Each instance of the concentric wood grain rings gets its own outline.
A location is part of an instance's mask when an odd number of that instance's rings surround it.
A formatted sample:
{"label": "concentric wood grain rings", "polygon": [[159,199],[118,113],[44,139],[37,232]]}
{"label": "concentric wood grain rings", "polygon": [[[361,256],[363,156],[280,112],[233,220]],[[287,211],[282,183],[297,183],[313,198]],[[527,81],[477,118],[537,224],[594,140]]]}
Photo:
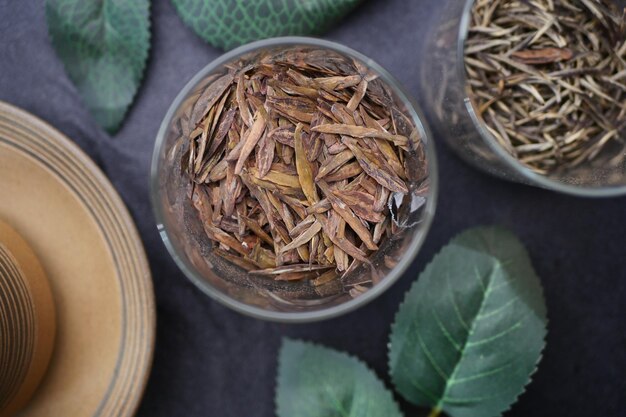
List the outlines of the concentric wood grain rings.
{"label": "concentric wood grain rings", "polygon": [[25,241],[9,226],[0,221],[0,416],[9,416],[24,406],[31,397],[41,380],[47,368],[53,347],[55,328],[55,316],[52,297],[46,276],[35,255]]}

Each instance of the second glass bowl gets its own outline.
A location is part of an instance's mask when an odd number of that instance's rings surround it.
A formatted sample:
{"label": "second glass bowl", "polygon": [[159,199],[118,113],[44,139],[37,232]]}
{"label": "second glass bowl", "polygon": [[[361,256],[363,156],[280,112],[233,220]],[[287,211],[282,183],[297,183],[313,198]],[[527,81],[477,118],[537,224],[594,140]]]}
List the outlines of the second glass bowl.
{"label": "second glass bowl", "polygon": [[[421,67],[421,80],[422,92],[429,104],[428,115],[438,121],[443,131],[443,137],[451,148],[463,159],[479,169],[501,178],[578,196],[591,197],[617,196],[626,194],[626,167],[623,163],[610,165],[608,156],[588,164],[582,164],[573,169],[552,172],[546,175],[539,174],[520,162],[502,147],[488,130],[483,120],[478,116],[467,91],[464,60],[465,52],[465,42],[468,36],[471,10],[476,0],[449,0],[444,3],[439,16],[433,20],[433,29],[430,33]],[[626,8],[626,0],[615,0],[616,5]]]}

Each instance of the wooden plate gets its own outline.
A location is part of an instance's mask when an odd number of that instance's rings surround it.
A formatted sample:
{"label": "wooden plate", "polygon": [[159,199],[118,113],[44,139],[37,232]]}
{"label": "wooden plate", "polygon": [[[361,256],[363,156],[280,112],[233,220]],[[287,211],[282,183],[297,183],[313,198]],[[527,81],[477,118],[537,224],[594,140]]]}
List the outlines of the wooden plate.
{"label": "wooden plate", "polygon": [[155,317],[153,291],[148,264],[136,229],[123,203],[104,175],[82,151],[59,132],[35,117],[6,103],[0,102],[0,217],[14,228],[30,245],[38,257],[49,279],[57,315],[57,331],[54,349],[48,371],[30,403],[19,415],[23,417],[63,416],[82,417],[124,417],[133,415],[138,405],[146,383],[152,359],[155,331]]}

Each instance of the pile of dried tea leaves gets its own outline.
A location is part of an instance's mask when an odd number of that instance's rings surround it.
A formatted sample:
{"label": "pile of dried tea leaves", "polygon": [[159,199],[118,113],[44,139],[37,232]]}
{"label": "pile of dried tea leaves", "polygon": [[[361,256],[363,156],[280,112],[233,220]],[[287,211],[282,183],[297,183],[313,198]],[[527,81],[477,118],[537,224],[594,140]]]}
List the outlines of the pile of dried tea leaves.
{"label": "pile of dried tea leaves", "polygon": [[470,29],[465,46],[465,64],[469,93],[477,112],[485,122],[488,129],[502,146],[520,161],[544,175],[558,168],[570,168],[595,159],[609,146],[618,151],[609,164],[622,163],[624,156],[626,121],[626,12],[619,9],[609,0],[477,0],[472,8]]}
{"label": "pile of dried tea leaves", "polygon": [[[281,52],[260,54],[228,65],[226,73],[213,79],[190,107],[188,126],[182,128],[188,150],[183,157],[183,170],[193,183],[192,201],[198,212],[207,235],[214,243],[213,252],[251,273],[277,280],[309,280],[316,287],[348,273],[361,263],[369,263],[372,254],[401,227],[393,220],[392,203],[412,192],[425,192],[427,188],[427,169],[423,146],[414,123],[395,103],[386,85],[362,64],[326,50],[292,48]],[[409,154],[421,156],[408,164]]]}

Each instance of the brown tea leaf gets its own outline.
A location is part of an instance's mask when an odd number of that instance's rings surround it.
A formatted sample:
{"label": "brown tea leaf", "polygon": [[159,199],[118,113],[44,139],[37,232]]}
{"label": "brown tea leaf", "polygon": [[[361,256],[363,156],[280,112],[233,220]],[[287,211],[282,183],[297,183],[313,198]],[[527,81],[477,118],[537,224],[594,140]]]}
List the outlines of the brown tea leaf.
{"label": "brown tea leaf", "polygon": [[313,173],[311,163],[307,160],[305,151],[302,140],[302,123],[297,124],[294,134],[294,139],[296,159],[296,165],[299,181],[303,192],[310,204],[313,204],[319,200],[315,184],[313,180]]}
{"label": "brown tea leaf", "polygon": [[234,250],[244,256],[245,256],[249,253],[249,249],[245,248],[239,241],[221,229],[211,224],[205,223],[204,227],[207,234],[210,238]]}
{"label": "brown tea leaf", "polygon": [[266,103],[270,107],[287,118],[296,122],[300,122],[309,124],[311,121],[315,112],[315,104],[310,100],[304,97],[268,97]]}
{"label": "brown tea leaf", "polygon": [[[328,222],[323,215],[315,214],[316,219],[321,223],[324,230],[325,234],[332,242],[337,247],[338,247],[349,255],[356,259],[369,263],[365,253],[355,246],[345,238],[340,238],[333,234],[331,236],[330,232]],[[336,251],[335,256],[336,258]]]}
{"label": "brown tea leaf", "polygon": [[225,216],[230,216],[233,214],[235,207],[235,202],[239,195],[242,189],[242,185],[239,177],[234,174],[232,165],[228,165],[226,178],[222,181],[224,193],[222,196],[223,200],[222,207],[223,212]]}
{"label": "brown tea leaf", "polygon": [[316,221],[313,215],[308,215],[306,218],[302,219],[302,221],[296,225],[289,232],[289,233],[292,238],[297,236],[301,234],[306,230]]}
{"label": "brown tea leaf", "polygon": [[324,213],[330,209],[331,205],[330,201],[326,198],[325,198],[305,209],[308,214],[320,214]]}
{"label": "brown tea leaf", "polygon": [[275,254],[267,249],[264,248],[260,244],[254,245],[247,259],[251,260],[262,268],[276,268],[276,258]]}
{"label": "brown tea leaf", "polygon": [[360,147],[349,141],[343,143],[345,143],[353,153],[364,171],[366,173],[378,183],[392,191],[404,193],[408,193],[408,189],[405,183],[396,175],[389,172],[379,165],[374,162],[374,158],[371,152],[360,148]]}
{"label": "brown tea leaf", "polygon": [[347,104],[347,108],[351,111],[355,111],[358,107],[361,101],[364,97],[367,91],[368,81],[365,79],[363,79],[356,88],[355,93]]}
{"label": "brown tea leaf", "polygon": [[277,185],[293,188],[300,188],[300,183],[297,175],[290,175],[282,173],[277,171],[271,170],[268,172],[261,178],[260,171],[256,168],[252,167],[249,171],[254,177],[268,181]]}
{"label": "brown tea leaf", "polygon": [[321,166],[315,179],[317,181],[323,178],[327,175],[333,172],[342,166],[347,162],[354,158],[354,153],[350,150],[346,150],[328,159],[326,163]]}
{"label": "brown tea leaf", "polygon": [[251,180],[252,178],[246,173],[242,173],[241,178],[243,183],[244,183],[251,194],[258,202],[266,217],[270,225],[271,229],[275,229],[276,225],[274,221],[274,217],[271,204],[268,199],[266,194],[263,190],[258,187],[255,187],[253,182]]}
{"label": "brown tea leaf", "polygon": [[258,175],[260,178],[264,178],[271,168],[274,157],[275,147],[275,143],[273,139],[269,138],[267,134],[266,134],[261,137],[258,144],[258,148],[256,154],[256,167],[258,171]]}
{"label": "brown tea leaf", "polygon": [[229,163],[224,159],[223,159],[215,165],[210,171],[205,181],[212,182],[216,182],[221,180],[226,177],[226,173]]}
{"label": "brown tea leaf", "polygon": [[242,72],[239,77],[237,83],[236,94],[236,98],[241,117],[244,123],[249,127],[251,127],[253,123],[253,119],[249,109],[245,94],[245,82],[244,73]]}
{"label": "brown tea leaf", "polygon": [[329,155],[336,155],[342,152],[347,148],[344,144],[340,142],[337,136],[338,135],[323,134],[322,136],[325,142],[327,147],[327,151]]}
{"label": "brown tea leaf", "polygon": [[[362,191],[352,190],[340,190],[336,191],[333,191],[333,194],[351,208],[357,216],[364,220],[376,223],[384,221],[385,216],[381,213],[382,209],[376,210],[376,202],[374,198],[371,194]],[[380,187],[381,191],[386,188]]]}
{"label": "brown tea leaf", "polygon": [[212,210],[212,204],[210,198],[205,190],[199,187],[196,187],[193,192],[192,202],[199,214],[201,221],[203,224],[212,222],[213,211]]}
{"label": "brown tea leaf", "polygon": [[229,109],[220,120],[217,130],[213,138],[210,146],[207,152],[208,155],[211,156],[223,142],[224,139],[227,135],[229,130],[230,130],[237,111],[236,109]]}
{"label": "brown tea leaf", "polygon": [[315,287],[320,286],[338,278],[338,274],[335,270],[331,270],[324,273],[317,278],[316,278],[310,281]]}
{"label": "brown tea leaf", "polygon": [[328,182],[334,182],[355,177],[356,176],[363,172],[361,167],[358,162],[354,161],[354,162],[349,163],[342,166],[333,172],[327,175],[324,179]]}
{"label": "brown tea leaf", "polygon": [[269,137],[280,143],[291,147],[292,149],[294,146],[294,137],[295,127],[291,126],[286,127],[278,127],[274,129],[269,132],[268,137]]}
{"label": "brown tea leaf", "polygon": [[294,249],[307,243],[311,240],[313,236],[317,234],[322,228],[321,224],[316,220],[310,227],[296,238],[289,244],[282,248],[281,252],[282,252]]}
{"label": "brown tea leaf", "polygon": [[209,112],[233,82],[234,78],[234,74],[230,72],[209,84],[194,105],[190,120],[190,127],[195,128],[203,117]]}
{"label": "brown tea leaf", "polygon": [[390,193],[388,189],[384,187],[378,187],[374,196],[374,201],[372,205],[372,209],[376,212],[382,212],[387,205]]}
{"label": "brown tea leaf", "polygon": [[361,79],[361,75],[352,75],[350,76],[336,76],[315,78],[314,80],[316,84],[325,89],[330,90],[341,90],[347,88],[352,87],[360,83]]}
{"label": "brown tea leaf", "polygon": [[232,254],[226,251],[216,247],[212,248],[212,253],[219,257],[223,258],[236,265],[249,272],[253,270],[257,269],[261,266],[245,258],[238,256]]}
{"label": "brown tea leaf", "polygon": [[212,108],[209,113],[205,121],[203,126],[200,126],[202,132],[200,141],[198,145],[194,167],[194,172],[197,173],[199,172],[204,156],[209,138],[209,131],[215,111],[215,108]]}
{"label": "brown tea leaf", "polygon": [[219,162],[222,157],[223,151],[215,154],[207,161],[205,163],[201,168],[200,172],[196,176],[195,180],[198,184],[205,182],[208,178],[210,174],[215,168]]}
{"label": "brown tea leaf", "polygon": [[289,95],[299,95],[308,97],[312,99],[317,99],[318,94],[318,90],[315,88],[308,87],[287,82],[270,79],[267,83],[272,86],[280,89]]}
{"label": "brown tea leaf", "polygon": [[308,215],[306,211],[305,205],[308,205],[308,201],[303,200],[281,193],[277,193],[277,197],[284,202],[297,214],[300,219],[305,219]]}
{"label": "brown tea leaf", "polygon": [[385,218],[383,222],[377,223],[374,228],[373,235],[373,241],[378,244],[381,240],[388,226],[389,222],[389,218]]}
{"label": "brown tea leaf", "polygon": [[[312,162],[319,158],[323,148],[324,142],[320,138],[320,134],[316,132],[312,132],[305,136],[303,133],[303,141],[305,145],[307,156],[307,161]],[[315,126],[323,122],[324,116],[319,113],[315,113],[312,119],[310,127]]]}
{"label": "brown tea leaf", "polygon": [[261,275],[276,275],[286,273],[302,272],[306,272],[329,269],[333,267],[329,265],[320,265],[298,264],[294,264],[292,265],[286,265],[274,268],[268,268],[260,270],[254,270],[249,272],[251,273]]}
{"label": "brown tea leaf", "polygon": [[398,146],[407,146],[408,140],[405,136],[395,135],[370,128],[358,126],[354,126],[343,124],[324,124],[312,128],[313,131],[324,133],[329,133],[349,136],[357,138],[371,138],[384,139],[392,142]]}
{"label": "brown tea leaf", "polygon": [[254,117],[254,122],[247,134],[242,140],[243,145],[240,151],[235,168],[234,173],[238,175],[240,174],[248,157],[262,136],[266,126],[266,122],[264,117],[262,117],[261,113],[257,112]]}
{"label": "brown tea leaf", "polygon": [[544,64],[556,62],[567,61],[573,57],[573,51],[567,48],[543,48],[539,49],[528,49],[516,51],[511,54],[512,57],[525,64],[535,65],[536,64]]}
{"label": "brown tea leaf", "polygon": [[258,223],[251,219],[244,216],[239,217],[248,228],[257,236],[268,244],[273,246],[273,240],[262,228]]}
{"label": "brown tea leaf", "polygon": [[339,214],[361,239],[370,250],[377,250],[378,246],[373,241],[369,232],[358,217],[354,213],[343,201],[336,196],[325,181],[321,180],[317,183],[324,194],[331,204],[333,209]]}

